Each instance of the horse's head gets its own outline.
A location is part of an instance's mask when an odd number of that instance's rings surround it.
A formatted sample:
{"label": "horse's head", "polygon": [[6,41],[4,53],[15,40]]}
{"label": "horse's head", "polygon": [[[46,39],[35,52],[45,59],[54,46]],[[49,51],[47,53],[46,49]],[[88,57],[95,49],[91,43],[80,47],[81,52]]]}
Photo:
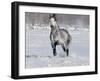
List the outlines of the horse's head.
{"label": "horse's head", "polygon": [[56,20],[56,15],[54,14],[50,14],[49,17],[51,28],[55,27],[55,26],[56,22],[55,24]]}
{"label": "horse's head", "polygon": [[56,14],[50,14],[49,17],[50,21],[50,25],[51,29],[53,29],[54,30],[59,28],[56,21]]}

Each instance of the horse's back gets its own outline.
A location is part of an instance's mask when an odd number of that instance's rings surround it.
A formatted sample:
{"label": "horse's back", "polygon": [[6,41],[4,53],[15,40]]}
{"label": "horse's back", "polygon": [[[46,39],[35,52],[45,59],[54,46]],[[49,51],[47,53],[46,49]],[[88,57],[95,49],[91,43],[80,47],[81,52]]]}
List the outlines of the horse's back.
{"label": "horse's back", "polygon": [[59,30],[61,38],[71,37],[68,31],[64,29],[60,29],[60,32]]}

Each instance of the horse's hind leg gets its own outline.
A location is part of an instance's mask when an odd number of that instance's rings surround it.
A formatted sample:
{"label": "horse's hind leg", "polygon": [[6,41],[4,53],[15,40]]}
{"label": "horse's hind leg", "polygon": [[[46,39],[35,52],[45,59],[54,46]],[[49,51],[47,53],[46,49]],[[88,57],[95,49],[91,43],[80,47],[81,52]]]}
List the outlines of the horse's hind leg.
{"label": "horse's hind leg", "polygon": [[69,55],[69,51],[68,47],[64,44],[65,45],[62,45],[63,50],[66,52],[67,56]]}
{"label": "horse's hind leg", "polygon": [[66,51],[68,57],[69,54],[69,49],[67,47]]}
{"label": "horse's hind leg", "polygon": [[65,51],[65,47],[62,45],[63,50]]}

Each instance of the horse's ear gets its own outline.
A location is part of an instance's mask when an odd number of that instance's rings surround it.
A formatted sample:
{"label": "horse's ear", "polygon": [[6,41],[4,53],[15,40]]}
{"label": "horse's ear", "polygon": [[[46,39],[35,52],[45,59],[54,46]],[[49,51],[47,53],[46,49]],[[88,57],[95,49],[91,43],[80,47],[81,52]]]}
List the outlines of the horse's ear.
{"label": "horse's ear", "polygon": [[56,14],[53,14],[53,17],[56,17]]}
{"label": "horse's ear", "polygon": [[52,16],[56,21],[56,14],[49,14],[49,20]]}
{"label": "horse's ear", "polygon": [[53,14],[53,17],[55,18],[55,22],[57,19],[56,18],[56,14]]}
{"label": "horse's ear", "polygon": [[52,17],[56,17],[56,14],[52,14]]}

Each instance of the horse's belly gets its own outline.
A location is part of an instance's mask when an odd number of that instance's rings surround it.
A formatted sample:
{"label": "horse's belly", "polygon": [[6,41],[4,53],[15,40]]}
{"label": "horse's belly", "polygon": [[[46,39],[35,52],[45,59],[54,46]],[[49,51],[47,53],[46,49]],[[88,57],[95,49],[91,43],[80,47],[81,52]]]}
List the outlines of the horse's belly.
{"label": "horse's belly", "polygon": [[62,37],[56,36],[54,39],[55,43],[56,41],[58,45],[60,44],[64,44],[65,40],[65,39],[60,38]]}
{"label": "horse's belly", "polygon": [[57,42],[58,46],[59,45],[66,43],[67,45],[67,40],[69,40],[69,36],[68,33],[67,33],[64,31],[59,31],[61,32],[56,32],[52,34],[52,41]]}

